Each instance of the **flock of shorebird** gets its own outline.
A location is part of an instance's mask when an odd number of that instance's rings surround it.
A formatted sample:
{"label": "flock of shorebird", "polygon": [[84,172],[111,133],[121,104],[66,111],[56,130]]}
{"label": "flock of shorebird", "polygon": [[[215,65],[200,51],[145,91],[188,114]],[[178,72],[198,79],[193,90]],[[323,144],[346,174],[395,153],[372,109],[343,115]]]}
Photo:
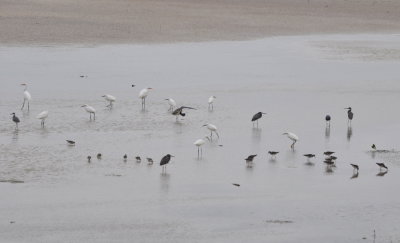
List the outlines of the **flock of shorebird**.
{"label": "flock of shorebird", "polygon": [[[207,123],[202,126],[205,127],[210,131],[210,136],[206,136],[195,141],[194,144],[197,148],[198,159],[202,156],[202,147],[206,142],[206,140],[211,141],[214,133],[219,137],[217,126]],[[164,100],[166,100],[170,106],[169,111],[176,117],[176,121],[178,121],[179,116],[185,117],[184,109],[197,109],[195,108],[186,106],[182,106],[178,108],[176,102],[171,97]],[[335,166],[336,157],[332,155],[336,152],[331,151],[327,151],[323,153],[326,157],[324,162],[327,166],[327,170],[331,170]],[[29,110],[32,97],[27,89],[28,85],[23,82],[24,90],[23,94],[24,98],[21,110],[24,109],[26,102],[28,111]],[[144,110],[146,106],[146,99],[152,88],[145,88],[140,91],[138,96],[141,100],[142,109]],[[81,106],[89,115],[90,120],[96,120],[96,110],[91,106],[85,104]],[[167,164],[169,163],[173,155],[167,154],[161,159],[160,163],[163,173],[165,173]],[[290,146],[292,150],[299,139],[297,135],[291,132],[286,132],[281,135],[285,135],[293,142]],[[102,96],[108,103],[107,107],[112,108],[115,101],[116,101],[116,97],[108,94]],[[37,119],[41,120],[41,126],[45,127],[45,121],[49,113],[48,111],[43,111],[36,116]],[[258,128],[258,121],[265,113],[263,112],[259,112],[254,114],[251,120],[254,128],[255,124]],[[351,122],[354,116],[351,106],[347,108],[348,122],[348,126],[351,127]],[[212,96],[208,98],[208,110],[214,110],[214,102],[217,96]],[[245,160],[248,167],[252,166],[253,161],[257,154],[249,155]],[[11,113],[12,119],[16,126],[15,128],[17,131],[20,120],[15,113]],[[354,164],[350,164],[353,168],[353,178],[358,176],[359,165]],[[383,175],[388,172],[388,167],[383,163],[375,163],[379,166],[380,171],[385,170]],[[330,127],[331,115],[326,115],[325,119],[327,127]],[[268,151],[274,160],[279,151]],[[310,158],[315,157],[315,154],[304,154],[310,164]],[[75,145],[75,141],[70,140],[66,140],[68,145],[73,146]],[[153,158],[146,158],[149,165],[153,164]],[[136,156],[135,158],[137,162],[141,162],[141,156]],[[97,159],[101,159],[102,153],[97,153]],[[90,155],[86,158],[90,164],[92,158]],[[373,151],[378,151],[374,143],[372,146]],[[127,161],[127,153],[123,157],[124,161]]]}

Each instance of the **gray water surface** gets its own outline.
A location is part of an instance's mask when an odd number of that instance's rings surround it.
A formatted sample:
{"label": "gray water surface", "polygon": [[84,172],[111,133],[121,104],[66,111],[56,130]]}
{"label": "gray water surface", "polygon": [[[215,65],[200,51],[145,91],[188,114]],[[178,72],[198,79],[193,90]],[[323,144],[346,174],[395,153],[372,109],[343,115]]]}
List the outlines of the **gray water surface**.
{"label": "gray water surface", "polygon": [[[400,35],[329,35],[325,36],[279,37],[253,41],[147,45],[40,47],[0,47],[0,181],[1,200],[0,207],[0,240],[6,242],[295,242],[375,242],[384,242],[400,242],[399,224],[400,206],[399,186],[400,128],[398,107],[400,90],[399,69]],[[202,125],[208,122],[219,128],[220,139],[203,145],[203,158],[199,159],[193,141],[210,134]],[[169,112],[165,98],[174,98],[178,104],[195,107],[177,122]],[[20,110],[23,89],[20,83],[28,83],[32,98],[29,112]],[[337,167],[329,171],[322,162],[326,150],[336,151]],[[138,92],[145,87],[153,87],[148,97],[146,110],[142,112]],[[281,134],[289,130],[301,137],[293,152],[290,148],[290,141]],[[175,155],[163,175],[158,164],[161,157],[168,153]],[[89,116],[81,107],[82,103],[91,105],[97,109],[96,121],[89,121]],[[250,118],[259,110],[268,113],[259,122],[259,128],[253,128]],[[352,106],[355,115],[350,130],[347,125],[347,115],[344,107]],[[118,98],[111,110],[100,95],[111,94]],[[36,115],[45,109],[50,112],[43,129]],[[380,177],[376,162],[386,162],[390,171]],[[149,167],[146,161],[135,162],[135,155],[154,158],[155,164]],[[16,132],[10,114],[15,111],[22,121]],[[212,95],[217,96],[213,112],[207,109],[207,98]],[[250,154],[258,154],[251,168],[247,167],[244,160]],[[359,176],[354,179],[350,163],[359,164]],[[324,118],[327,113],[332,116],[330,131],[326,130]],[[371,152],[372,143],[390,152],[381,153]],[[281,151],[274,161],[268,154],[267,150]],[[304,153],[314,153],[318,156],[307,163]],[[67,146],[65,139],[76,140],[76,146]],[[101,161],[95,158],[97,153],[103,153]],[[87,155],[92,155],[92,163],[87,163]],[[128,154],[127,163],[121,158]]]}

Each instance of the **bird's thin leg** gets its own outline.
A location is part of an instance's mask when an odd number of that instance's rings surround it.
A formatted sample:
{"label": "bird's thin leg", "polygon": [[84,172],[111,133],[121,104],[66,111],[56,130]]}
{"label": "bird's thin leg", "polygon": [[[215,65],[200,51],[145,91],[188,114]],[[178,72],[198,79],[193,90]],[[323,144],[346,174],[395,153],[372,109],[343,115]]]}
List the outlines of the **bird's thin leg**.
{"label": "bird's thin leg", "polygon": [[257,122],[257,129],[258,127],[259,123],[258,125],[258,119]]}
{"label": "bird's thin leg", "polygon": [[213,103],[212,105],[212,111],[213,109]]}
{"label": "bird's thin leg", "polygon": [[29,101],[27,102],[28,104],[28,112],[30,108],[29,104]]}
{"label": "bird's thin leg", "polygon": [[201,158],[202,156],[202,147],[200,148],[201,150]]}
{"label": "bird's thin leg", "polygon": [[24,99],[23,102],[21,109],[22,110],[23,110],[25,103],[26,99]]}
{"label": "bird's thin leg", "polygon": [[199,146],[198,149],[198,159],[200,156],[200,150],[199,152],[200,148]]}
{"label": "bird's thin leg", "polygon": [[95,113],[93,113],[94,117],[94,121],[95,119]]}
{"label": "bird's thin leg", "polygon": [[216,133],[218,138],[219,138],[219,134],[215,131],[215,133]]}
{"label": "bird's thin leg", "polygon": [[212,137],[213,133],[211,130],[211,135],[210,136],[212,141]]}

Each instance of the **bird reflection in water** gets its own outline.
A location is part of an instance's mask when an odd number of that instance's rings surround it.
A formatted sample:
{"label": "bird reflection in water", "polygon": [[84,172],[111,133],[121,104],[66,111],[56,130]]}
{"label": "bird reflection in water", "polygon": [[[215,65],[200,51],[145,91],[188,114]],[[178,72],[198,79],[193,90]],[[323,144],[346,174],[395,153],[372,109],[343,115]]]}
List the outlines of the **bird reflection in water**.
{"label": "bird reflection in water", "polygon": [[350,126],[348,126],[347,131],[347,140],[350,141],[352,136],[352,127]]}
{"label": "bird reflection in water", "polygon": [[330,135],[330,126],[327,126],[325,129],[325,138],[328,139],[329,139]]}
{"label": "bird reflection in water", "polygon": [[382,177],[386,175],[388,172],[389,171],[382,171],[378,173],[377,172],[376,176],[382,176]]}
{"label": "bird reflection in water", "polygon": [[358,170],[357,172],[353,172],[352,177],[351,175],[350,179],[354,179],[358,178],[359,172],[358,174]]}
{"label": "bird reflection in water", "polygon": [[160,173],[160,187],[161,191],[166,192],[168,192],[169,188],[170,174],[168,173]]}

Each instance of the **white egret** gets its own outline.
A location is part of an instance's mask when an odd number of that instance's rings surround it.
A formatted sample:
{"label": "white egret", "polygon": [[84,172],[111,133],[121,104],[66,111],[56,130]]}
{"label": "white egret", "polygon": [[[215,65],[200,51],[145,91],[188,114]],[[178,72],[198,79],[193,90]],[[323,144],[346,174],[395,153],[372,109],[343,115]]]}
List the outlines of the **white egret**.
{"label": "white egret", "polygon": [[210,107],[213,111],[213,105],[214,101],[216,98],[216,96],[210,96],[208,100],[208,107],[210,110]]}
{"label": "white egret", "polygon": [[20,119],[14,114],[16,113],[11,113],[12,116],[13,114],[12,121],[16,124],[16,128],[14,129],[18,129],[18,124],[20,121]]}
{"label": "white egret", "polygon": [[40,113],[36,116],[36,118],[41,120],[41,126],[44,127],[45,120],[48,116],[48,111],[44,111]]}
{"label": "white egret", "polygon": [[117,101],[116,100],[116,97],[113,96],[108,94],[106,94],[102,96],[105,100],[109,102],[109,105],[106,106],[111,108],[113,106],[113,102]]}
{"label": "white egret", "polygon": [[20,85],[24,86],[24,94],[23,92],[24,98],[23,103],[21,109],[22,111],[23,109],[26,101],[28,104],[28,112],[29,110],[29,102],[31,99],[31,95],[27,90],[28,85],[25,83],[24,83]]}
{"label": "white egret", "polygon": [[[202,155],[202,144],[203,146],[206,142],[205,140],[201,138],[201,139],[196,140],[194,143],[195,147],[196,145],[198,149],[198,158],[200,158],[200,151],[201,153],[201,157]],[[203,137],[206,138],[209,140],[208,136]]]}
{"label": "white egret", "polygon": [[144,88],[146,89],[142,89],[140,92],[138,97],[142,100],[142,109],[145,109],[145,101],[148,94],[151,89],[152,91],[152,88]]}
{"label": "white egret", "polygon": [[211,134],[210,136],[212,141],[212,138],[213,132],[217,134],[215,135],[217,135],[219,139],[219,135],[217,131],[217,127],[215,125],[208,123],[204,125],[203,124],[203,128],[205,125],[209,131],[210,129]]}
{"label": "white egret", "polygon": [[170,106],[168,110],[170,111],[171,110],[172,111],[176,106],[176,102],[171,98],[166,98],[168,99],[164,99],[168,101],[168,103]]}
{"label": "white egret", "polygon": [[96,111],[93,107],[86,104],[85,104],[80,107],[83,107],[90,115],[90,121],[93,113],[94,116],[94,121],[95,119],[95,113]]}
{"label": "white egret", "polygon": [[295,144],[299,139],[297,135],[291,132],[287,132],[282,134],[283,135],[287,135],[288,138],[294,142],[291,144],[291,148],[294,149],[294,146]]}

